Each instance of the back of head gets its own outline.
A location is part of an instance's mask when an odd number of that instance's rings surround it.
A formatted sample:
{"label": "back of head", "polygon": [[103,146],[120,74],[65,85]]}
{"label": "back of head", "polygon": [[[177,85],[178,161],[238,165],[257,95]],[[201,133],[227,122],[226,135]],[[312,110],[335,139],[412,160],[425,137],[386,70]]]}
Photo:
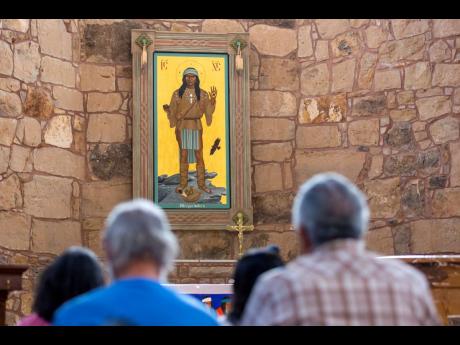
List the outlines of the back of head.
{"label": "back of head", "polygon": [[306,233],[314,246],[318,246],[324,243],[337,239],[345,239],[350,238],[357,239],[361,238],[366,230],[369,219],[369,211],[366,200],[362,192],[346,178],[336,173],[322,173],[314,176],[301,186],[294,203],[293,210],[293,225],[298,230],[303,229]]}
{"label": "back of head", "polygon": [[71,247],[58,257],[44,270],[40,276],[33,309],[39,316],[48,321],[51,322],[55,311],[65,302],[79,295],[101,286],[104,284],[103,272],[101,267],[95,254],[88,249],[81,247]]}
{"label": "back of head", "polygon": [[271,269],[282,266],[285,266],[280,256],[278,247],[274,246],[270,246],[265,248],[249,250],[238,262],[235,268],[232,303],[232,310],[229,316],[229,320],[232,322],[238,322],[242,315],[253,288],[259,276]]}
{"label": "back of head", "polygon": [[115,276],[133,263],[138,262],[146,262],[151,263],[158,268],[161,278],[165,278],[178,252],[178,247],[176,238],[170,229],[169,223],[163,210],[148,200],[137,199],[120,204],[114,208],[107,218],[103,241],[107,252],[112,271]]}

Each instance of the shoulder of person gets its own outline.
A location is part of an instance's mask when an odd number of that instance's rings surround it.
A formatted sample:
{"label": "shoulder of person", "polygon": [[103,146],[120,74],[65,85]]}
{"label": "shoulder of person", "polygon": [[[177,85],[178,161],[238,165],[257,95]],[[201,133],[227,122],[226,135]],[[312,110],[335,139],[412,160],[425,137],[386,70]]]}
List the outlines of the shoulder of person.
{"label": "shoulder of person", "polygon": [[202,89],[200,89],[200,92],[201,98],[209,98],[209,96],[208,92]]}

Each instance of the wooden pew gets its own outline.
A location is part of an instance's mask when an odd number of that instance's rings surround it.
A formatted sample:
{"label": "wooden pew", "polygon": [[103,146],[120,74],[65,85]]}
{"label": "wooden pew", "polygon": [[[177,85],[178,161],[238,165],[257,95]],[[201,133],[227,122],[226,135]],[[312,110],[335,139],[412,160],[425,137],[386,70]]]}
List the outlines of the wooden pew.
{"label": "wooden pew", "polygon": [[412,265],[424,273],[429,281],[431,285],[432,294],[440,316],[445,325],[460,325],[460,255],[405,255],[403,256],[387,256],[381,258],[396,258]]}

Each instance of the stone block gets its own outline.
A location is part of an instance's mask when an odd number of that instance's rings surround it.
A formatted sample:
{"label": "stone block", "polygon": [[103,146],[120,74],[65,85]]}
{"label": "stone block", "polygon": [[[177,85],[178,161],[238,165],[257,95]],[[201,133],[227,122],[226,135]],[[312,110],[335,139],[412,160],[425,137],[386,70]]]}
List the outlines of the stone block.
{"label": "stone block", "polygon": [[80,222],[74,221],[46,221],[35,219],[32,222],[32,244],[31,248],[33,252],[48,253],[59,255],[70,246],[82,246],[81,226]]}
{"label": "stone block", "polygon": [[460,188],[456,187],[457,188],[450,188],[438,189],[434,191],[432,202],[432,216],[436,218],[456,217],[460,217],[460,209],[458,206],[460,203]]}
{"label": "stone block", "polygon": [[293,202],[293,194],[290,192],[278,192],[260,194],[253,197],[254,207],[254,223],[258,224],[263,223],[289,223],[291,220],[291,210]]}
{"label": "stone block", "polygon": [[61,219],[70,217],[70,201],[72,192],[71,179],[49,176],[34,175],[32,181],[24,183],[24,211],[28,214],[38,217],[47,218],[52,218]]}
{"label": "stone block", "polygon": [[123,142],[126,137],[126,118],[124,115],[116,114],[91,114],[89,117],[87,132],[87,142]]}
{"label": "stone block", "polygon": [[425,193],[425,189],[422,181],[413,180],[405,186],[401,196],[401,202],[403,213],[406,218],[417,217],[423,216],[425,208],[425,200],[426,198]]}
{"label": "stone block", "polygon": [[7,178],[0,181],[0,210],[8,210],[21,208],[23,204],[22,194],[21,194],[19,178],[14,174]]}
{"label": "stone block", "polygon": [[456,218],[451,219],[441,219],[419,220],[410,223],[411,233],[411,238],[410,242],[411,254],[425,254],[454,253],[458,252],[460,247],[460,219]]}
{"label": "stone block", "polygon": [[353,90],[353,86],[355,70],[355,59],[349,59],[342,62],[333,65],[332,70],[332,88],[331,92],[335,93],[338,92],[350,92]]}
{"label": "stone block", "polygon": [[326,63],[321,63],[304,69],[301,73],[300,81],[301,85],[301,93],[307,96],[326,95],[329,91],[329,71],[328,67]]}
{"label": "stone block", "polygon": [[255,189],[256,193],[269,192],[283,189],[283,182],[281,168],[280,164],[276,163],[266,164],[256,165],[254,168],[254,173]]}
{"label": "stone block", "polygon": [[381,45],[379,49],[379,53],[380,57],[379,62],[383,64],[392,64],[401,60],[405,59],[410,60],[414,60],[421,59],[423,56],[425,44],[425,34],[415,36],[403,39],[391,41],[388,41]]}
{"label": "stone block", "polygon": [[451,116],[449,116],[438,120],[431,124],[429,128],[429,131],[435,144],[440,144],[445,143],[449,141],[456,140],[459,138],[460,134],[459,130],[460,126],[458,119]]}
{"label": "stone block", "polygon": [[460,35],[460,21],[457,19],[433,19],[433,33],[434,37],[447,37],[451,36]]}
{"label": "stone block", "polygon": [[350,23],[348,19],[317,19],[315,21],[318,33],[321,39],[332,39],[339,34],[344,32],[350,28]]}
{"label": "stone block", "polygon": [[42,58],[41,71],[41,79],[42,81],[74,88],[76,81],[76,71],[72,64],[73,63],[63,61],[58,59],[47,56]]}
{"label": "stone block", "polygon": [[430,62],[439,63],[439,62],[443,62],[450,59],[452,55],[451,49],[450,48],[448,44],[443,40],[438,40],[431,45],[429,49],[429,56]]}
{"label": "stone block", "polygon": [[26,215],[22,213],[12,212],[0,212],[0,242],[2,246],[8,249],[15,250],[29,250],[31,219],[31,217]]}
{"label": "stone block", "polygon": [[251,248],[255,248],[266,247],[264,246],[275,244],[279,247],[281,256],[284,261],[288,261],[296,258],[299,254],[300,249],[299,242],[298,234],[293,231],[287,231],[283,232],[273,231],[268,232],[266,231],[257,231],[256,227],[256,231],[250,233],[245,236],[245,240],[243,246],[243,251],[246,251]]}
{"label": "stone block", "polygon": [[291,158],[292,152],[292,144],[289,142],[282,142],[278,143],[270,143],[259,145],[255,145],[252,147],[252,151],[254,159],[258,161],[273,161],[282,162]]}
{"label": "stone block", "polygon": [[6,147],[0,146],[0,174],[1,174],[5,173],[8,169],[10,158],[10,148]]}
{"label": "stone block", "polygon": [[274,140],[285,141],[294,139],[295,135],[295,122],[291,120],[287,119],[261,118],[251,118],[251,141],[263,140],[272,141]]}
{"label": "stone block", "polygon": [[372,160],[370,168],[368,174],[369,179],[373,179],[381,175],[383,170],[383,155],[377,155],[372,157]]}
{"label": "stone block", "polygon": [[83,111],[83,94],[77,90],[59,86],[55,86],[53,89],[53,95],[56,100],[56,106],[62,109],[74,111]]}
{"label": "stone block", "polygon": [[401,196],[400,189],[400,177],[395,177],[390,179],[366,181],[364,184],[364,191],[368,198],[368,202],[371,213],[371,219],[386,218],[391,218],[396,216],[400,207],[400,200]]}
{"label": "stone block", "polygon": [[119,91],[128,92],[132,92],[132,79],[130,78],[117,78],[117,86],[118,86],[117,90]]}
{"label": "stone block", "polygon": [[450,143],[449,145],[449,149],[451,157],[450,185],[453,186],[460,186],[460,142],[455,142],[457,143]]}
{"label": "stone block", "polygon": [[45,172],[54,175],[69,177],[73,177],[81,180],[85,179],[86,166],[85,165],[85,157],[77,155],[67,150],[53,147],[42,147],[34,151],[34,166],[35,170]]}
{"label": "stone block", "polygon": [[235,20],[221,19],[205,19],[202,24],[202,32],[217,33],[226,33],[243,32],[245,31],[243,27],[239,22]]}
{"label": "stone block", "polygon": [[[269,55],[283,57],[287,55],[296,49],[297,49],[297,33],[295,30],[266,25],[264,24],[257,24],[249,28],[251,42],[256,48],[259,53],[263,55]],[[273,42],[277,42],[277,44],[273,44]]]}
{"label": "stone block", "polygon": [[13,72],[13,52],[10,46],[7,42],[1,41],[0,42],[0,61],[3,61],[0,65],[0,74],[11,76]]}
{"label": "stone block", "polygon": [[373,26],[373,25],[368,27],[365,31],[367,46],[372,49],[379,48],[381,44],[387,40],[388,36],[388,32],[382,27],[378,26]]}
{"label": "stone block", "polygon": [[366,153],[362,152],[356,152],[348,150],[337,150],[317,152],[303,152],[299,150],[295,152],[296,164],[294,170],[294,174],[297,185],[300,185],[315,174],[329,171],[336,172],[345,176],[352,181],[356,181],[364,165]]}
{"label": "stone block", "polygon": [[321,123],[328,122],[339,122],[343,120],[347,112],[347,101],[345,93],[332,96],[323,96],[311,98],[304,98],[300,103],[298,118],[300,124]]}
{"label": "stone block", "polygon": [[299,77],[298,64],[296,60],[275,58],[261,58],[259,85],[259,89],[273,89],[281,91],[297,91],[299,87]]}
{"label": "stone block", "polygon": [[395,148],[408,148],[412,146],[414,142],[413,136],[410,123],[406,122],[394,122],[393,125],[388,132],[384,135],[384,139],[385,143]]}
{"label": "stone block", "polygon": [[390,111],[390,118],[394,121],[410,121],[416,118],[416,109],[407,108],[405,109],[395,109]]}
{"label": "stone block", "polygon": [[451,104],[449,96],[435,96],[416,100],[416,106],[420,116],[420,120],[426,120],[441,116],[451,111]]}
{"label": "stone block", "polygon": [[30,19],[3,19],[2,23],[3,25],[3,29],[6,29],[20,32],[25,33],[29,30],[30,23]]}
{"label": "stone block", "polygon": [[369,116],[384,115],[386,111],[386,98],[384,94],[377,94],[375,95],[360,97],[353,98],[352,115],[355,116]]}
{"label": "stone block", "polygon": [[115,91],[115,66],[106,66],[90,64],[85,63],[80,65],[80,79],[81,91],[97,91],[108,92]]}
{"label": "stone block", "polygon": [[72,37],[71,33],[68,33],[65,25],[61,19],[46,19],[46,20],[37,20],[38,38],[42,53],[67,60],[72,60]]}
{"label": "stone block", "polygon": [[91,62],[97,62],[108,63],[113,62],[117,64],[131,64],[131,30],[136,29],[141,29],[144,24],[135,21],[121,20],[110,20],[109,22],[100,20],[85,20],[80,22],[80,27],[82,38],[81,43],[82,61]]}
{"label": "stone block", "polygon": [[375,91],[380,91],[388,89],[397,89],[401,88],[401,77],[400,73],[398,69],[391,69],[389,70],[379,70],[375,72],[374,81],[374,87]]}
{"label": "stone block", "polygon": [[386,175],[391,176],[412,176],[416,174],[417,166],[417,158],[415,154],[401,154],[387,157],[384,164],[384,171]]}
{"label": "stone block", "polygon": [[14,93],[6,92],[0,90],[0,117],[18,117],[22,112],[22,107],[21,100],[18,95]]}
{"label": "stone block", "polygon": [[432,85],[435,86],[451,86],[456,87],[460,86],[460,64],[447,64],[439,63],[435,65],[433,74]]}
{"label": "stone block", "polygon": [[399,105],[404,105],[413,104],[415,101],[415,99],[413,91],[402,91],[397,94],[397,100]]}
{"label": "stone block", "polygon": [[358,79],[358,87],[361,89],[370,89],[372,85],[373,77],[374,79],[375,68],[377,63],[378,55],[376,54],[365,52],[361,57],[359,74]]}
{"label": "stone block", "polygon": [[329,58],[329,54],[328,41],[324,40],[317,40],[316,42],[315,53],[315,57],[318,62],[326,60]]}
{"label": "stone block", "polygon": [[98,178],[104,180],[109,180],[115,176],[132,177],[132,149],[130,144],[97,144],[89,153],[89,164],[91,168],[91,172]]}
{"label": "stone block", "polygon": [[4,77],[0,78],[0,90],[2,90],[8,92],[16,92],[20,90],[20,83],[18,80],[11,78]]}
{"label": "stone block", "polygon": [[374,146],[379,144],[379,119],[370,119],[368,120],[360,120],[354,121],[349,123],[348,128],[348,139],[350,144],[354,146]]}
{"label": "stone block", "polygon": [[1,145],[10,146],[13,142],[13,140],[15,136],[17,124],[17,120],[16,119],[8,118],[1,118],[0,116],[0,143]]}
{"label": "stone block", "polygon": [[128,200],[132,198],[132,188],[131,184],[116,182],[90,182],[82,184],[82,217],[106,217],[111,210],[115,206],[120,202]]}
{"label": "stone block", "polygon": [[418,62],[405,68],[404,88],[413,90],[416,89],[425,89],[431,87],[431,75],[430,64],[427,62]]}
{"label": "stone block", "polygon": [[101,235],[99,231],[88,231],[87,234],[87,242],[86,244],[90,250],[91,249],[98,257],[104,257],[105,255],[102,244]]}
{"label": "stone block", "polygon": [[379,255],[395,255],[394,246],[392,232],[390,227],[383,227],[385,228],[380,228],[367,231],[365,237],[366,245],[369,250],[375,252]]}
{"label": "stone block", "polygon": [[122,96],[118,93],[102,93],[92,92],[88,94],[87,107],[87,112],[111,112],[119,110],[122,103]]}
{"label": "stone block", "polygon": [[49,118],[52,114],[54,109],[54,105],[53,101],[48,93],[43,89],[39,88],[29,87],[28,90],[26,100],[24,106],[24,114],[35,117],[41,119],[45,119]]}
{"label": "stone block", "polygon": [[251,92],[251,109],[252,107],[251,116],[272,117],[284,117],[295,116],[296,112],[296,98],[294,94],[290,92],[270,91],[255,90]]}
{"label": "stone block", "polygon": [[29,117],[23,117],[19,122],[17,129],[16,135],[25,145],[34,147],[38,146],[41,142],[41,126],[39,121],[33,118]]}
{"label": "stone block", "polygon": [[29,148],[17,145],[12,145],[11,151],[10,166],[11,170],[19,173],[26,172],[32,172],[33,168],[33,158],[31,154],[31,149]]}
{"label": "stone block", "polygon": [[53,117],[49,120],[48,124],[45,130],[44,139],[46,143],[55,146],[63,148],[70,148],[73,140],[71,121],[71,116],[65,115],[58,115]]}
{"label": "stone block", "polygon": [[336,147],[341,145],[341,134],[337,126],[333,125],[321,126],[298,126],[296,134],[296,144],[297,148],[317,148]]}
{"label": "stone block", "polygon": [[399,39],[418,35],[426,32],[430,30],[430,25],[429,20],[425,19],[392,19],[391,22],[392,28],[396,39]]}
{"label": "stone block", "polygon": [[30,41],[23,41],[25,42],[16,43],[14,46],[14,70],[13,74],[16,78],[21,80],[27,83],[32,83],[36,81],[38,76],[41,62],[41,57],[39,51],[39,46],[37,43]]}
{"label": "stone block", "polygon": [[227,231],[178,231],[174,233],[178,237],[179,246],[181,249],[179,259],[212,259],[216,260],[229,259],[233,258],[235,235]]}
{"label": "stone block", "polygon": [[333,40],[331,42],[332,53],[333,57],[343,57],[351,55],[355,55],[362,50],[362,43],[361,38],[359,33],[354,31],[350,31],[339,35]]}
{"label": "stone block", "polygon": [[313,48],[311,34],[311,26],[309,25],[305,25],[298,28],[298,51],[297,53],[298,57],[307,57],[312,55],[313,53]]}

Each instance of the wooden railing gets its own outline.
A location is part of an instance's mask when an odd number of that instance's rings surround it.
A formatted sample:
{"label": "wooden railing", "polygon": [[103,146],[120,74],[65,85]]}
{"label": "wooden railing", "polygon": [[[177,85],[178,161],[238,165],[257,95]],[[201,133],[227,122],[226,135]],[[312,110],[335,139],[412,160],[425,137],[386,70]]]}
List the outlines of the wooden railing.
{"label": "wooden railing", "polygon": [[396,258],[412,265],[424,273],[429,281],[431,286],[432,292],[440,317],[445,325],[458,325],[460,322],[460,255],[410,255],[406,256],[387,256],[381,258]]}

